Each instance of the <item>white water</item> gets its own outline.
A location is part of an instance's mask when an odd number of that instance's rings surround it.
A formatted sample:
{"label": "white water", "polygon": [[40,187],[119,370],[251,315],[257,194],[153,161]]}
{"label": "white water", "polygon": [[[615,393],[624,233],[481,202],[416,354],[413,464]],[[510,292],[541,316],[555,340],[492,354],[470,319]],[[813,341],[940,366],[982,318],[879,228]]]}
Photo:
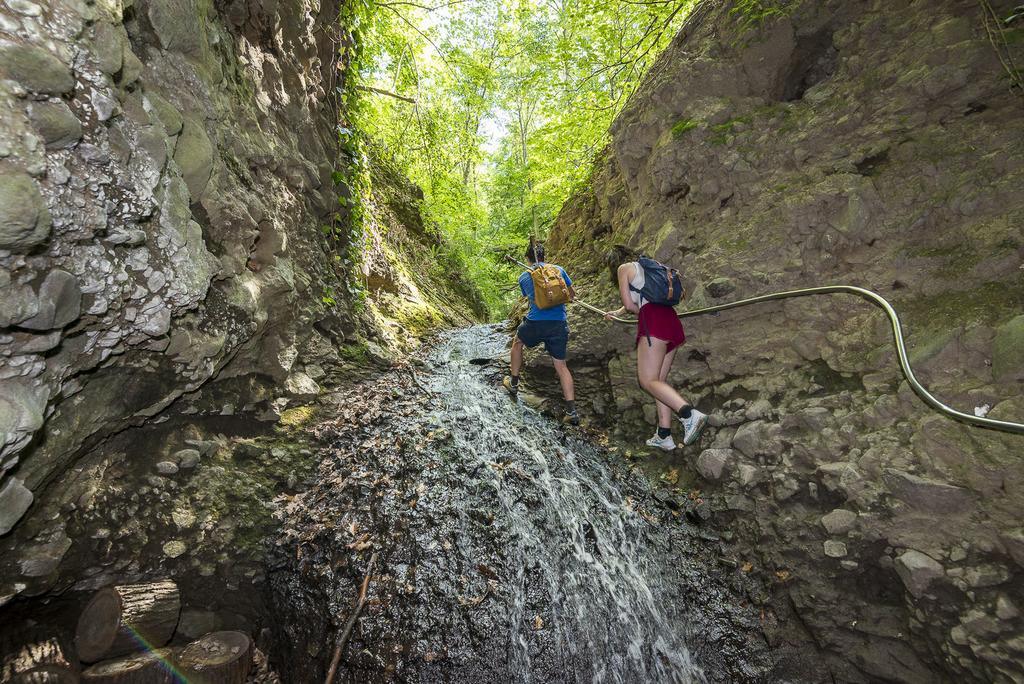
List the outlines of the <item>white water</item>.
{"label": "white water", "polygon": [[[556,667],[560,681],[627,682],[706,682],[703,671],[693,662],[686,644],[687,627],[670,606],[661,603],[659,565],[649,557],[643,530],[650,524],[632,509],[606,465],[603,453],[579,440],[567,439],[564,429],[550,419],[509,400],[479,368],[468,363],[469,359],[495,356],[503,350],[508,338],[488,328],[477,327],[457,332],[437,347],[431,360],[432,373],[422,378],[438,402],[432,420],[452,433],[452,453],[470,462],[477,476],[492,488],[499,505],[494,524],[508,532],[512,547],[504,550],[512,571],[500,590],[507,612],[509,672],[520,682],[549,681]],[[537,648],[537,605],[543,605],[543,625],[550,648]],[[463,511],[462,539],[469,540],[470,522]]]}

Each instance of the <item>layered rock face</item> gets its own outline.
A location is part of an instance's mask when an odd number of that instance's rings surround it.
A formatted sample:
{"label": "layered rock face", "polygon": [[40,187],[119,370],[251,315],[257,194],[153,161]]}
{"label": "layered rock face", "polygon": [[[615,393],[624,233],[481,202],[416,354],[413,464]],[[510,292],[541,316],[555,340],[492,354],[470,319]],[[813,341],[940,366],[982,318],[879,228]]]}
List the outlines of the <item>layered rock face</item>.
{"label": "layered rock face", "polygon": [[[290,397],[312,397],[342,359],[337,345],[354,342],[351,362],[385,353],[374,345],[402,344],[402,335],[385,324],[390,310],[437,324],[445,315],[416,289],[395,250],[430,254],[421,224],[406,226],[396,212],[416,217],[414,189],[391,177],[368,209],[364,283],[386,291],[384,304],[353,307],[344,241],[334,241],[329,227],[339,203],[331,172],[346,162],[337,158],[339,3],[300,0],[266,3],[195,0],[9,1],[0,8],[0,549],[0,606],[18,593],[36,594],[81,580],[82,564],[98,564],[87,574],[100,583],[155,568],[146,558],[177,558],[186,546],[166,548],[186,528],[203,540],[211,530],[248,524],[232,507],[262,506],[276,481],[296,484],[293,459],[275,456],[279,472],[257,489],[211,504],[212,519],[196,522],[189,492],[226,492],[248,480],[229,461],[206,471],[196,463],[224,450],[224,434],[244,437],[255,428],[171,421],[177,428],[143,432],[131,430],[175,404],[175,412],[277,419]],[[77,562],[60,565],[72,544],[71,525],[85,537]],[[234,461],[253,464],[260,479],[267,465],[246,457]],[[380,237],[389,223],[390,248]]]}
{"label": "layered rock face", "polygon": [[[547,251],[576,277],[585,300],[616,307],[602,251],[624,243],[681,269],[692,308],[774,291],[834,283],[865,286],[890,299],[904,318],[913,365],[926,386],[953,407],[1024,422],[1023,317],[1024,105],[1001,64],[1010,56],[1024,64],[1020,28],[1000,34],[984,2],[781,2],[784,13],[746,31],[728,3],[702,3],[615,123],[611,146],[596,166],[591,187],[565,206]],[[913,393],[900,373],[886,320],[879,310],[851,295],[835,295],[758,305],[685,321],[690,340],[678,354],[670,380],[715,419],[705,438],[668,464],[685,468],[714,503],[733,540],[723,552],[737,555],[772,588],[771,610],[794,618],[780,640],[811,638],[830,656],[835,680],[925,682],[955,676],[972,681],[1020,681],[1024,676],[1024,527],[1024,437],[964,426],[933,412]],[[650,436],[654,405],[635,387],[633,329],[619,329],[581,310],[572,321],[580,395],[592,411],[630,441]],[[996,16],[1008,17],[1013,3],[993,3]]]}

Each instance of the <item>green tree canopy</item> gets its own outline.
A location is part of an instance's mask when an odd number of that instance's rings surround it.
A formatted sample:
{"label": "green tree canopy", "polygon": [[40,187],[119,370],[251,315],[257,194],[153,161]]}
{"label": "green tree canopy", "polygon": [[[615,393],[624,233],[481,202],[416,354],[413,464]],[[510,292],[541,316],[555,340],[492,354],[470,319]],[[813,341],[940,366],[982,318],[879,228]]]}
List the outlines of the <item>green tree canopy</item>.
{"label": "green tree canopy", "polygon": [[424,189],[423,217],[444,244],[438,267],[462,269],[479,287],[493,315],[503,315],[512,296],[515,270],[499,260],[502,247],[523,245],[531,232],[543,238],[565,199],[586,179],[594,156],[608,141],[608,127],[658,55],[675,34],[696,0],[377,0],[367,5],[366,23],[357,33],[361,51],[356,87],[360,95],[352,116],[354,126],[368,136],[380,156],[397,167]]}

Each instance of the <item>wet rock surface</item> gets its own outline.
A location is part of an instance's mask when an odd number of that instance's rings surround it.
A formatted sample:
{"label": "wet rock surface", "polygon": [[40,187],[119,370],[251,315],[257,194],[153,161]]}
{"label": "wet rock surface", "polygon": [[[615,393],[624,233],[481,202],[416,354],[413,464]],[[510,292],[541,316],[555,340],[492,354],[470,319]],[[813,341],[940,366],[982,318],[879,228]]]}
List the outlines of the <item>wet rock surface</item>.
{"label": "wet rock surface", "polygon": [[328,444],[311,489],[282,502],[282,531],[271,559],[269,575],[285,677],[294,682],[322,679],[338,633],[350,615],[372,552],[377,554],[366,605],[343,655],[339,681],[819,681],[812,648],[778,637],[778,617],[752,606],[746,594],[755,588],[736,561],[722,562],[716,525],[704,521],[684,494],[652,490],[645,477],[620,457],[592,444],[584,432],[566,429],[532,409],[509,402],[494,371],[468,362],[501,351],[508,339],[488,328],[464,330],[443,341],[419,370],[401,370],[337,396],[338,417],[319,426],[318,435]]}
{"label": "wet rock surface", "polygon": [[[582,298],[598,306],[618,306],[603,259],[606,249],[623,243],[679,268],[693,309],[759,294],[831,283],[865,286],[890,299],[903,319],[912,363],[919,379],[943,401],[964,411],[1023,421],[1020,332],[1024,293],[1021,184],[1024,180],[1021,95],[1008,90],[977,3],[947,0],[927,4],[796,2],[758,27],[745,31],[727,3],[703,3],[615,122],[609,152],[595,165],[592,187],[567,202],[546,251],[572,274]],[[641,461],[655,479],[677,470],[680,484],[697,487],[735,536],[731,547],[763,578],[786,572],[786,582],[768,582],[773,607],[790,606],[820,646],[836,680],[1016,682],[1024,676],[1023,621],[995,618],[1000,594],[1021,601],[1020,515],[1024,502],[1020,436],[969,428],[931,412],[900,376],[886,322],[878,311],[852,297],[830,296],[759,305],[684,320],[689,342],[677,353],[670,381],[712,419],[702,443],[673,454],[645,454]],[[578,309],[571,318],[573,367],[584,420],[604,427],[636,454],[653,429],[654,405],[636,386],[632,330]],[[546,397],[558,396],[539,361],[530,379]],[[1024,59],[1020,41],[1009,47],[1018,63]]]}
{"label": "wet rock surface", "polygon": [[[345,69],[337,50],[339,2],[230,3],[145,1],[133,3],[29,2],[10,0],[0,10],[0,488],[4,574],[0,574],[0,606],[22,593],[38,596],[85,569],[73,549],[59,572],[24,574],[18,569],[64,528],[64,494],[81,476],[81,463],[115,462],[106,440],[145,424],[197,413],[273,422],[298,398],[312,402],[351,360],[366,362],[418,343],[408,335],[465,319],[479,302],[465,301],[466,285],[429,275],[414,284],[409,273],[435,273],[423,267],[435,242],[418,218],[416,191],[403,177],[373,161],[373,195],[365,200],[363,262],[381,287],[363,292],[341,258],[350,245],[328,227],[349,217],[339,205],[333,172],[352,161],[339,150],[336,130]],[[156,463],[146,453],[124,450],[131,469],[154,477],[153,491],[167,494],[169,484],[205,471],[206,459],[186,455]],[[135,506],[129,491],[112,491],[111,504]]]}

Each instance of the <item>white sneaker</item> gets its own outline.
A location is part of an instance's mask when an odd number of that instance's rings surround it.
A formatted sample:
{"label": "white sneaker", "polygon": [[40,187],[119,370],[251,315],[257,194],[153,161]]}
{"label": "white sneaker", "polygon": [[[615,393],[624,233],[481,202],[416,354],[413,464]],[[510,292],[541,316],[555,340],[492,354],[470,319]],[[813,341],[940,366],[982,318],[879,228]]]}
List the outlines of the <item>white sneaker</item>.
{"label": "white sneaker", "polygon": [[707,416],[701,412],[695,409],[691,409],[691,414],[689,418],[679,418],[684,430],[683,445],[690,445],[698,440],[707,423]]}
{"label": "white sneaker", "polygon": [[667,451],[672,451],[677,447],[671,434],[664,438],[662,438],[656,434],[646,441],[646,445],[651,447],[658,448]]}

